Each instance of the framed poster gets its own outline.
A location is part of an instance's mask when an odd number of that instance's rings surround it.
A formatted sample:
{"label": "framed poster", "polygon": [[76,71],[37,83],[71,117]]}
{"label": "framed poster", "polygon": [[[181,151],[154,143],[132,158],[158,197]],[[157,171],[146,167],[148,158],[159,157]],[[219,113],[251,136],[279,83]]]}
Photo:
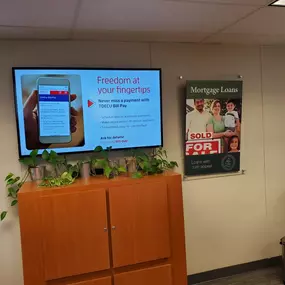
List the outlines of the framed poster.
{"label": "framed poster", "polygon": [[186,122],[185,145],[185,175],[192,175],[215,174],[229,172],[238,172],[240,169],[240,162],[242,117],[242,81],[206,81],[187,81],[186,98]]}

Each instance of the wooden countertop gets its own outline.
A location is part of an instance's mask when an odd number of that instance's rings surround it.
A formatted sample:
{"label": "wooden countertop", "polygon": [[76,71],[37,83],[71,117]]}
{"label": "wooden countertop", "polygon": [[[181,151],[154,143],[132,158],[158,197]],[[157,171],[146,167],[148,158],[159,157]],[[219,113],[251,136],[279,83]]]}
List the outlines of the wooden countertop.
{"label": "wooden countertop", "polygon": [[83,185],[85,190],[90,190],[94,189],[94,187],[98,188],[99,187],[104,188],[107,183],[108,187],[113,186],[119,186],[123,185],[140,183],[142,181],[146,182],[150,182],[159,179],[163,177],[180,176],[181,175],[172,171],[167,171],[162,174],[146,176],[142,178],[138,179],[130,178],[132,177],[122,175],[112,179],[108,179],[103,176],[92,177],[85,179],[80,178],[76,180],[73,184],[65,186],[59,187],[40,187],[37,182],[30,181],[25,183],[21,188],[18,194],[21,195],[26,193],[35,192],[48,192],[59,191],[63,194],[67,188],[68,192],[73,191],[78,191]]}

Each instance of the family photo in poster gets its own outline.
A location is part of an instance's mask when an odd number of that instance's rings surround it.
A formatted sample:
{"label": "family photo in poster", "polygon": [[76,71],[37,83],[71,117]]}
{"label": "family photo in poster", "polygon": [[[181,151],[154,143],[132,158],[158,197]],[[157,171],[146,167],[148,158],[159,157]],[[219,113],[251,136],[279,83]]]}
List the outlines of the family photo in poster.
{"label": "family photo in poster", "polygon": [[242,116],[242,81],[187,81],[186,108],[186,122],[185,145],[185,175],[194,175],[211,174],[227,172],[236,172],[240,170],[240,163]]}

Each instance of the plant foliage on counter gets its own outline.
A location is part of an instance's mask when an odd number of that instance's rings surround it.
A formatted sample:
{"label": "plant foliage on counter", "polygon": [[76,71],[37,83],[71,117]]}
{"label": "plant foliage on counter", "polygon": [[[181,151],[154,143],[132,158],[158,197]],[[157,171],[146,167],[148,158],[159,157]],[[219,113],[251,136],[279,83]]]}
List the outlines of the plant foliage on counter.
{"label": "plant foliage on counter", "polygon": [[59,177],[44,177],[43,181],[39,184],[39,186],[46,187],[57,187],[64,186],[72,184],[75,180],[76,179],[72,177],[72,173],[67,172],[63,172]]}
{"label": "plant foliage on counter", "polygon": [[163,150],[163,148],[159,148],[153,150],[152,154],[148,154],[144,152],[139,150],[133,152],[133,155],[136,161],[137,167],[137,171],[132,174],[133,179],[134,178],[141,178],[145,175],[149,175],[160,174],[167,170],[169,170],[173,169],[178,166],[177,162],[175,161],[169,161],[168,162],[167,157],[168,159],[166,150]]}
{"label": "plant foliage on counter", "polygon": [[[44,149],[41,159],[52,166],[52,172],[49,176],[44,176],[39,186],[42,187],[58,187],[70,185],[80,176],[80,170],[84,162],[90,163],[91,168],[90,173],[92,176],[103,175],[110,179],[127,172],[126,167],[122,166],[115,160],[111,160],[109,156],[112,148],[110,147],[104,149],[100,146],[98,146],[94,149],[94,153],[91,158],[84,161],[79,161],[73,164],[67,162],[66,156],[61,156],[52,150],[49,152]],[[167,152],[161,148],[154,149],[152,153],[147,153],[140,150],[132,150],[129,152],[134,163],[134,168],[136,169],[131,175],[132,178],[141,178],[146,175],[153,175],[162,173],[167,170],[170,170],[178,166],[177,162],[173,161],[168,161],[167,156]],[[6,188],[8,192],[7,196],[11,201],[11,206],[17,205],[18,201],[18,192],[30,175],[32,177],[31,169],[38,167],[39,160],[38,155],[38,150],[33,150],[28,157],[18,160],[27,167],[23,177],[18,176],[12,173],[8,174],[5,179]],[[3,221],[7,215],[7,211],[0,211],[0,221]]]}
{"label": "plant foliage on counter", "polygon": [[79,175],[80,169],[80,162],[77,162],[77,163],[73,165],[67,162],[66,156],[62,156],[58,155],[55,151],[51,150],[49,153],[47,150],[44,150],[42,154],[42,159],[48,163],[52,166],[52,175],[43,177],[42,181],[39,185],[39,186],[44,187],[57,187],[64,186],[72,184]]}
{"label": "plant foliage on counter", "polygon": [[91,160],[91,173],[94,175],[98,174],[98,170],[101,169],[103,170],[103,174],[109,179],[113,178],[117,176],[122,173],[126,173],[127,171],[125,167],[118,165],[118,163],[109,159],[109,154],[112,148],[108,147],[105,151],[101,146],[97,146],[94,150],[96,154]]}

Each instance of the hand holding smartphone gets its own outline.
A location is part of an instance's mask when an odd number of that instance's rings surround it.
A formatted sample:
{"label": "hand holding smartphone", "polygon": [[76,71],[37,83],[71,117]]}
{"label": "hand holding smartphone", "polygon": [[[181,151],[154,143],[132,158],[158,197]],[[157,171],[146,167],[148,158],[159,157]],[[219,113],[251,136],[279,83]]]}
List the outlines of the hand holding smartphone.
{"label": "hand holding smartphone", "polygon": [[37,80],[38,98],[38,117],[39,139],[40,143],[44,144],[63,143],[67,143],[71,142],[72,138],[71,133],[71,125],[70,104],[71,100],[70,93],[70,83],[68,79],[51,77],[42,77]]}
{"label": "hand holding smartphone", "polygon": [[[75,133],[77,129],[76,127],[77,123],[76,117],[79,113],[72,107],[70,107],[72,101],[76,100],[77,96],[76,94],[70,94],[69,81],[65,79],[55,78],[41,78],[37,82],[37,90],[32,91],[32,92],[25,102],[23,110],[24,116],[25,128],[26,146],[28,150],[48,148],[51,144],[58,143],[68,143],[72,141],[71,133]],[[55,104],[57,99],[54,95],[68,95],[64,99],[63,97],[58,101],[59,105]],[[50,91],[66,92],[64,93],[52,95]],[[40,83],[48,83],[47,89],[41,88],[46,85]],[[50,85],[55,83],[60,85]],[[64,129],[62,133],[60,128]],[[49,98],[50,94],[53,96]],[[56,79],[54,81],[50,79]]]}

